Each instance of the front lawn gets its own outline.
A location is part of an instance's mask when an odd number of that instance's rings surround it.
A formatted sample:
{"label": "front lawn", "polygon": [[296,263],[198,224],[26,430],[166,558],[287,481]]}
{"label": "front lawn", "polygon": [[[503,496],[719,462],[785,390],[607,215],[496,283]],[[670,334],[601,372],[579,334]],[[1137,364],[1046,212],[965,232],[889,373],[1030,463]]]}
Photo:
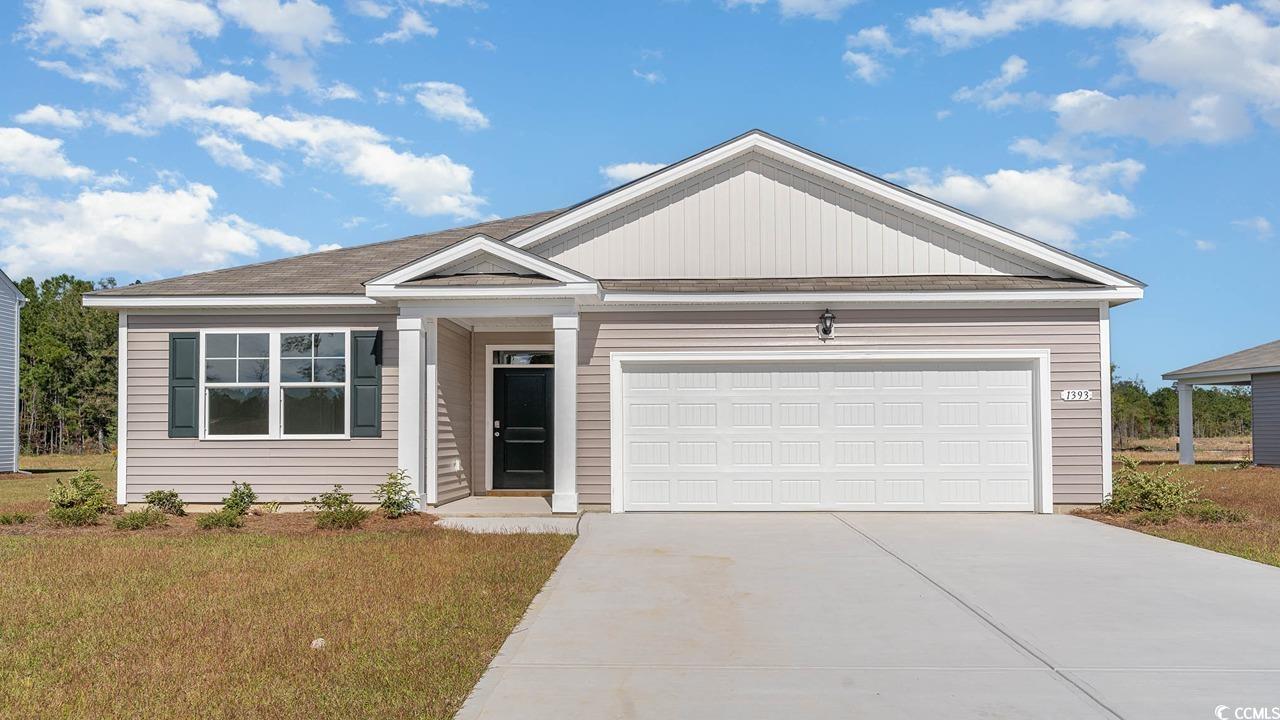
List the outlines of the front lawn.
{"label": "front lawn", "polygon": [[[565,535],[476,535],[434,527],[428,516],[370,520],[363,531],[316,531],[308,514],[280,514],[250,517],[246,529],[197,531],[189,518],[171,519],[169,528],[114,531],[109,516],[96,528],[54,530],[37,518],[24,526],[0,526],[0,715],[8,717],[74,718],[447,718],[455,712],[573,540]],[[0,512],[43,512],[43,497],[55,473],[0,477]],[[95,463],[110,488],[110,459],[65,458],[46,464],[67,471]]]}
{"label": "front lawn", "polygon": [[[1178,476],[1191,480],[1200,488],[1200,496],[1213,501],[1226,508],[1243,511],[1249,518],[1242,523],[1206,523],[1180,517],[1165,525],[1137,524],[1135,514],[1111,516],[1094,512],[1082,513],[1089,517],[1161,537],[1273,565],[1280,566],[1280,469],[1203,463],[1192,466],[1167,465],[1165,469],[1178,466]],[[1156,469],[1157,465],[1144,463],[1143,469]]]}

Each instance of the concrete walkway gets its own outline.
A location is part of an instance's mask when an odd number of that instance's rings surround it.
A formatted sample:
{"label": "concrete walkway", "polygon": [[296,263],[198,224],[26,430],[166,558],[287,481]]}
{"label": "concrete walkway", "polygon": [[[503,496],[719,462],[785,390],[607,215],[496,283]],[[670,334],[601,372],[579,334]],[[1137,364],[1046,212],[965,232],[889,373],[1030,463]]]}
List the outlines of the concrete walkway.
{"label": "concrete walkway", "polygon": [[466,702],[458,718],[883,718],[1192,718],[1235,717],[1235,708],[1280,707],[1280,570],[1065,515],[856,514],[586,515],[578,541]]}

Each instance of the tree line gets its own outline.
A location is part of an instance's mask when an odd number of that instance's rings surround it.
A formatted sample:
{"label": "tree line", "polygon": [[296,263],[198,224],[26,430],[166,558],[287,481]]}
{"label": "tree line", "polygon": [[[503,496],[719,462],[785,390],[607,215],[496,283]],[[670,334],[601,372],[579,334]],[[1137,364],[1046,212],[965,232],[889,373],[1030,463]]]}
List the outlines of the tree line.
{"label": "tree line", "polygon": [[[117,318],[114,312],[82,307],[81,295],[96,289],[114,287],[115,281],[109,278],[95,282],[64,274],[37,282],[29,276],[17,284],[28,300],[21,313],[20,370],[20,443],[25,454],[104,452],[116,446],[117,340]],[[1177,394],[1169,385],[1149,392],[1141,380],[1113,378],[1113,434],[1118,446],[1131,439],[1176,436],[1178,429]],[[1249,434],[1252,425],[1249,388],[1197,387],[1194,392],[1195,434],[1201,437]]]}

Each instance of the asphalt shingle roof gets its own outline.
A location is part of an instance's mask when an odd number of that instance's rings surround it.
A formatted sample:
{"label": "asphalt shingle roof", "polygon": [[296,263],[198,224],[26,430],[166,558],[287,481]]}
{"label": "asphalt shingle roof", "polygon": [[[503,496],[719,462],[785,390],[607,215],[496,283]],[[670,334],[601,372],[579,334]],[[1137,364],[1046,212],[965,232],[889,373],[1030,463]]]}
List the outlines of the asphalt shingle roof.
{"label": "asphalt shingle roof", "polygon": [[562,212],[557,210],[530,214],[431,233],[410,236],[398,239],[178,277],[94,292],[93,295],[112,296],[262,295],[363,295],[365,282],[481,232],[500,241]]}
{"label": "asphalt shingle roof", "polygon": [[1164,379],[1175,379],[1179,376],[1202,373],[1217,372],[1229,373],[1264,368],[1280,367],[1280,340],[1277,340],[1169,372],[1164,375]]}

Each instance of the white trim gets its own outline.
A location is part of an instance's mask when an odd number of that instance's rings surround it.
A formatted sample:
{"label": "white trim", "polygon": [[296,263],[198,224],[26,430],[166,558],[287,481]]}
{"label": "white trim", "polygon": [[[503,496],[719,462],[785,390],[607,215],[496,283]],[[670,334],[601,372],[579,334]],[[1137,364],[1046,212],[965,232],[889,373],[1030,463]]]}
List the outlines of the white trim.
{"label": "white trim", "polygon": [[538,317],[544,319],[548,316],[577,312],[575,303],[571,300],[557,300],[548,298],[539,302],[513,303],[492,300],[476,301],[456,301],[444,300],[425,303],[406,301],[399,304],[401,318],[500,318],[505,321],[520,317]]}
{"label": "white trim", "polygon": [[433,506],[438,505],[439,446],[439,379],[438,368],[439,364],[438,349],[439,332],[438,319],[432,318],[422,320],[424,349],[423,358],[423,407],[425,411],[425,439],[424,482],[426,491],[423,497],[426,504]]}
{"label": "white trim", "polygon": [[1099,303],[1099,327],[1101,384],[1102,452],[1102,495],[1104,499],[1109,498],[1113,492],[1112,439],[1113,418],[1112,413],[1110,315],[1110,306],[1106,303]]}
{"label": "white trim", "polygon": [[397,448],[397,467],[408,473],[422,502],[426,502],[425,451],[424,444],[423,371],[422,365],[425,346],[423,336],[423,318],[397,318],[398,350]]}
{"label": "white trim", "polygon": [[610,360],[610,511],[616,513],[625,512],[624,454],[623,422],[623,373],[628,365],[662,363],[713,363],[871,361],[1021,360],[1031,362],[1035,381],[1034,395],[1037,401],[1036,472],[1036,508],[1039,513],[1053,513],[1051,353],[1048,349],[949,349],[945,350],[825,351],[790,350],[757,352],[706,352],[702,351],[652,352],[611,352]]}
{"label": "white trim", "polygon": [[1177,385],[1179,420],[1179,465],[1195,465],[1194,448],[1194,416],[1193,412],[1194,384],[1189,382],[1178,381]]}
{"label": "white trim", "polygon": [[118,392],[117,445],[117,469],[116,490],[117,504],[126,504],[127,480],[127,436],[128,406],[127,398],[128,384],[128,313],[122,311],[119,315],[117,340],[118,346]]}
{"label": "white trim", "polygon": [[82,297],[84,307],[115,308],[198,308],[221,307],[231,308],[250,307],[320,307],[343,306],[375,306],[379,303],[374,299],[358,295],[264,295],[242,296],[199,295],[185,296],[118,296],[89,294]]}
{"label": "white trim", "polygon": [[484,344],[485,363],[484,395],[483,395],[485,422],[484,473],[486,491],[493,490],[493,385],[494,369],[502,367],[555,367],[544,365],[498,365],[493,363],[493,351],[514,350],[554,351],[554,345],[542,344]]}
{"label": "white trim", "polygon": [[1209,371],[1186,373],[1168,373],[1161,377],[1166,380],[1194,382],[1199,385],[1230,384],[1246,382],[1250,382],[1254,374],[1280,373],[1280,366],[1268,367],[1250,368],[1225,371]]}
{"label": "white trim", "polygon": [[1077,301],[1091,305],[1099,301],[1122,303],[1142,299],[1143,289],[1136,287],[1088,290],[957,291],[865,292],[741,292],[713,293],[673,292],[669,293],[604,291],[602,297],[603,303],[700,305],[705,304],[804,303],[881,303],[908,304],[952,302],[984,303]]}
{"label": "white trim", "polygon": [[[13,456],[12,471],[17,472],[20,468],[20,429],[21,425],[20,410],[21,334],[21,309],[27,302],[27,298],[14,286],[15,297],[14,310],[14,332],[13,381],[13,434],[12,438],[13,446]],[[0,276],[7,280],[7,276],[0,270]],[[11,286],[12,282],[8,281]]]}
{"label": "white trim", "polygon": [[393,286],[416,279],[461,260],[482,254],[488,254],[552,279],[567,283],[578,283],[591,282],[591,278],[561,265],[485,235],[477,234],[366,282],[366,289],[382,286]]}
{"label": "white trim", "polygon": [[[353,328],[324,327],[216,328],[199,329],[198,405],[199,421],[198,440],[212,442],[236,441],[317,440],[350,440],[351,335]],[[268,336],[268,381],[264,383],[213,383],[212,387],[266,387],[268,391],[268,433],[261,435],[210,435],[208,431],[207,402],[206,361],[207,344],[206,337],[210,334],[264,334]],[[341,333],[344,337],[344,381],[340,383],[285,383],[281,381],[280,337],[286,334],[312,334],[316,333]],[[283,428],[283,392],[284,387],[343,387],[343,432],[339,434],[285,434]]]}
{"label": "white trim", "polygon": [[999,227],[910,192],[885,181],[843,167],[758,132],[753,132],[606,194],[508,238],[508,244],[525,248],[579,224],[604,215],[622,206],[636,201],[667,186],[752,150],[762,151],[874,197],[940,222],[999,246],[1003,246],[1075,276],[1117,286],[1134,286],[1131,280]]}
{"label": "white trim", "polygon": [[577,419],[577,388],[579,319],[576,313],[571,315],[558,315],[553,318],[554,348],[555,358],[553,374],[554,382],[553,454],[554,460],[553,493],[551,503],[553,513],[575,513],[579,510],[576,480],[577,436],[579,429]]}
{"label": "white trim", "polygon": [[597,296],[599,292],[597,284],[593,282],[577,282],[559,285],[464,287],[369,286],[366,290],[366,294],[369,298],[380,299],[411,299],[415,298],[432,299],[505,298],[533,298],[556,297]]}

